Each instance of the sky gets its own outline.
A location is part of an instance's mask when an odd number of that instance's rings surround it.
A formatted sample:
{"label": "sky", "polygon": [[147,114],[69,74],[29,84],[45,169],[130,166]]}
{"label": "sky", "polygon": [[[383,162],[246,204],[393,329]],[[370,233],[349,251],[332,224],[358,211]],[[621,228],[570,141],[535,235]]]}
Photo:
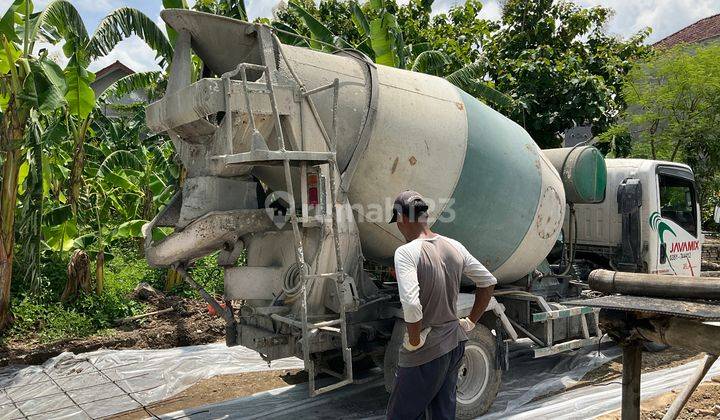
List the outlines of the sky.
{"label": "sky", "polygon": [[[720,0],[575,0],[576,3],[586,7],[600,5],[612,8],[615,12],[606,30],[610,34],[627,37],[647,27],[651,27],[653,31],[647,42],[653,43],[703,18],[720,13]],[[116,8],[126,6],[139,9],[160,24],[161,0],[70,0],[83,17],[89,33],[92,33],[104,16]],[[95,71],[119,60],[135,71],[145,71],[159,69],[154,53],[138,38],[134,36],[122,42],[108,55],[101,58],[92,64],[91,69]],[[251,19],[262,16],[269,17],[279,0],[244,0]],[[500,7],[497,0],[483,0],[484,6],[480,16],[490,19],[497,19],[500,15]],[[439,13],[446,11],[454,4],[461,3],[465,0],[435,0],[432,11]],[[51,54],[62,62],[66,61],[58,47],[49,46]],[[35,0],[36,11],[45,6],[51,0]],[[5,11],[12,0],[0,0],[0,10]],[[401,4],[409,0],[398,0]],[[195,1],[189,0],[191,4]]]}

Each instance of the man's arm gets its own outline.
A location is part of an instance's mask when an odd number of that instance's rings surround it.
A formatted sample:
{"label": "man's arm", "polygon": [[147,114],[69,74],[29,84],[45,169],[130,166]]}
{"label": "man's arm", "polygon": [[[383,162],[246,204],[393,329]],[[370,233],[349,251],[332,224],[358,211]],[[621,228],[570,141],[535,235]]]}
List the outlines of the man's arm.
{"label": "man's arm", "polygon": [[409,341],[411,345],[416,346],[420,344],[420,335],[422,328],[422,319],[421,321],[410,323],[406,321],[406,328],[408,333]]}
{"label": "man's arm", "polygon": [[492,297],[495,286],[498,282],[489,270],[473,256],[469,252],[461,243],[455,242],[463,256],[464,264],[463,274],[472,280],[476,286],[474,303],[469,316],[467,318],[473,324],[465,330],[471,330],[485,312]]}
{"label": "man's arm", "polygon": [[422,307],[419,297],[419,285],[417,275],[417,264],[419,260],[419,247],[416,253],[413,244],[410,246],[405,246],[398,248],[395,254],[395,271],[403,313],[410,344],[416,347],[420,342],[420,333],[422,329]]}
{"label": "man's arm", "polygon": [[485,287],[479,288],[481,287],[476,288],[475,293],[475,298],[474,303],[469,316],[468,317],[475,325],[482,316],[486,310],[494,291],[494,285],[489,286]]}

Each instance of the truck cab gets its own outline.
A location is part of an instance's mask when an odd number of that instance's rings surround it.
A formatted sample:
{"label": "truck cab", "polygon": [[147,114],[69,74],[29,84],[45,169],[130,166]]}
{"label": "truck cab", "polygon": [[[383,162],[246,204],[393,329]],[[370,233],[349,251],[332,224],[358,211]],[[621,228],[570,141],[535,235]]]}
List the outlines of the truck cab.
{"label": "truck cab", "polygon": [[607,183],[605,200],[597,204],[575,204],[565,219],[565,232],[570,232],[572,218],[575,245],[578,264],[591,268],[607,268],[620,271],[689,276],[700,276],[702,236],[698,193],[692,170],[689,166],[673,162],[633,159],[606,159]]}

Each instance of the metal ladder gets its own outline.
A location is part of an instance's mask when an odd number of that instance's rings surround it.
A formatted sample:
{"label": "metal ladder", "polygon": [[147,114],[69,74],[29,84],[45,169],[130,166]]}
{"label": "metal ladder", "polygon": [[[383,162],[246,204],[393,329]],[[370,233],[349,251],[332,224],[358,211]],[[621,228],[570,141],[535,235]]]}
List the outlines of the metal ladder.
{"label": "metal ladder", "polygon": [[[310,395],[314,396],[336,389],[353,382],[352,353],[348,345],[346,311],[344,295],[345,276],[340,246],[337,211],[336,176],[337,167],[335,145],[337,121],[337,108],[339,84],[337,78],[333,83],[307,92],[303,84],[296,75],[284,55],[279,40],[266,27],[258,26],[258,34],[263,65],[241,63],[233,70],[222,75],[226,111],[223,122],[228,153],[222,157],[225,164],[283,166],[289,211],[294,240],[296,262],[299,268],[301,287],[301,322],[274,314],[272,318],[301,329],[304,366],[309,375]],[[331,233],[333,237],[337,270],[333,273],[310,274],[305,259],[305,254],[296,207],[296,203],[290,166],[300,166],[304,172],[308,165],[318,165],[329,164],[329,182],[328,201],[331,211]],[[275,66],[275,59],[272,49],[265,48],[268,44],[275,45],[300,88],[302,99],[306,100],[323,135],[328,152],[312,152],[301,150],[287,150],[272,80]],[[315,381],[316,367],[311,357],[311,341],[321,331],[338,334],[341,340],[344,369],[342,374],[326,370],[324,372],[336,377],[339,381],[317,389]],[[265,90],[253,92],[268,94],[271,106],[274,126],[279,150],[269,150],[261,133],[257,130],[252,109],[247,74],[248,70],[261,73],[265,80]],[[333,280],[339,303],[339,318],[315,323],[308,323],[308,280]],[[251,151],[233,154],[233,129],[231,107],[231,80],[240,73],[251,134]],[[333,139],[329,137],[310,97],[314,94],[332,88],[334,92],[333,111]]]}

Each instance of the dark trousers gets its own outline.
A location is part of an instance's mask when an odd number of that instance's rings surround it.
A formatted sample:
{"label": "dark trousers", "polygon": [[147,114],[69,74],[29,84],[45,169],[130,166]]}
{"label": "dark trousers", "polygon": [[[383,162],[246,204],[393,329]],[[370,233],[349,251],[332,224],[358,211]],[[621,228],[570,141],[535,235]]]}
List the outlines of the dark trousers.
{"label": "dark trousers", "polygon": [[388,404],[387,413],[387,419],[420,419],[423,415],[434,420],[443,419],[455,419],[456,407],[456,387],[458,375],[465,349],[465,342],[461,342],[456,348],[442,356],[422,365],[413,367],[399,367],[397,371],[393,390]]}

